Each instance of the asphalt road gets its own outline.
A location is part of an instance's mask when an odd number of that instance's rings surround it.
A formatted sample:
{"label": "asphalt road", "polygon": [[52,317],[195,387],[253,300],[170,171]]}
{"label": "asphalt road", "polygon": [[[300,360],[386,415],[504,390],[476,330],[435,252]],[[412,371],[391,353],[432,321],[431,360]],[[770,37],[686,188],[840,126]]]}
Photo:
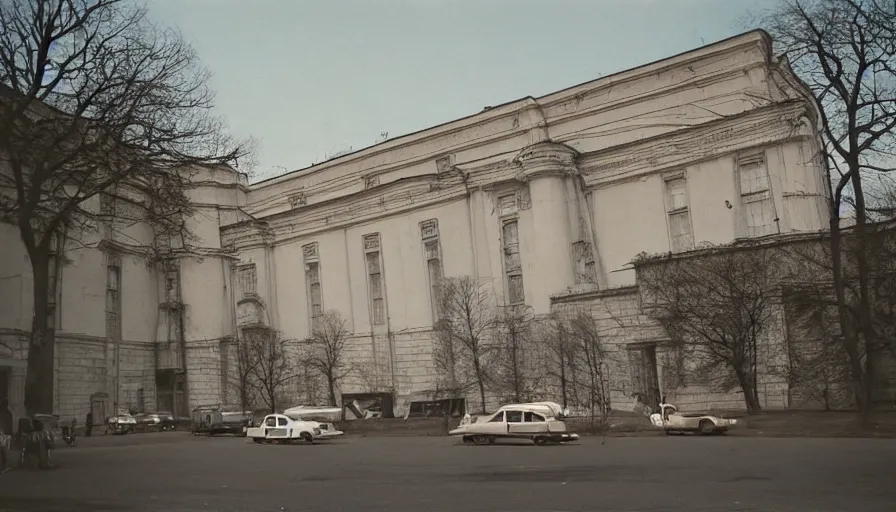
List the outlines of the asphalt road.
{"label": "asphalt road", "polygon": [[15,471],[0,475],[0,511],[84,512],[121,511],[327,511],[449,512],[508,511],[795,511],[867,512],[896,510],[896,441],[869,439],[782,439],[718,437],[669,437],[607,438],[586,438],[576,445],[538,447],[530,445],[465,446],[456,438],[436,437],[347,438],[314,445],[254,445],[241,438],[205,438],[176,433],[80,439],[76,448],[60,447],[53,455],[60,468],[47,472]]}

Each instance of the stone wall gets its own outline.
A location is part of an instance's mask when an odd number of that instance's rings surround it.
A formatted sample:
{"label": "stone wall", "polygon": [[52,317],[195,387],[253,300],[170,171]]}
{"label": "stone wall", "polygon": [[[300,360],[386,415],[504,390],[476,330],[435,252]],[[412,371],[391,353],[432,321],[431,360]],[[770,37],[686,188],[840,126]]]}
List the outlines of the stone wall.
{"label": "stone wall", "polygon": [[[609,370],[608,385],[612,410],[638,410],[634,370],[629,358],[629,351],[645,345],[656,345],[657,379],[660,394],[683,410],[739,410],[745,407],[742,394],[738,389],[726,389],[722,376],[697,375],[695,362],[686,359],[670,345],[663,328],[642,312],[638,289],[634,286],[597,292],[575,293],[555,296],[553,310],[564,315],[572,315],[579,311],[590,313],[596,319],[601,338],[606,347]],[[780,408],[787,406],[787,393],[785,380],[775,371],[780,365],[781,345],[783,341],[782,315],[776,315],[765,339],[760,343],[759,386],[760,402],[763,407]]]}
{"label": "stone wall", "polygon": [[216,405],[226,401],[223,386],[223,372],[221,348],[221,340],[199,340],[186,342],[186,355],[187,383],[190,408],[207,405]]}
{"label": "stone wall", "polygon": [[119,408],[141,411],[152,411],[155,406],[154,350],[152,344],[135,342],[122,342],[117,346],[102,339],[84,336],[60,334],[57,338],[56,413],[60,415],[60,420],[66,422],[75,417],[82,425],[90,408],[90,396],[95,393],[108,393],[110,408],[106,414],[112,414]]}
{"label": "stone wall", "polygon": [[[68,422],[74,418],[82,425],[90,408],[90,396],[95,393],[107,393],[109,397],[109,415],[115,411],[116,405],[123,408],[152,411],[155,406],[154,352],[152,344],[136,342],[123,342],[118,345],[108,343],[102,338],[64,333],[57,333],[56,357],[55,402],[54,411],[47,411],[59,415],[61,421]],[[12,368],[11,406],[16,417],[24,415],[24,385],[27,333],[4,329],[0,334],[0,342],[16,348],[13,359],[21,362],[21,366]],[[116,362],[119,370],[116,375]]]}

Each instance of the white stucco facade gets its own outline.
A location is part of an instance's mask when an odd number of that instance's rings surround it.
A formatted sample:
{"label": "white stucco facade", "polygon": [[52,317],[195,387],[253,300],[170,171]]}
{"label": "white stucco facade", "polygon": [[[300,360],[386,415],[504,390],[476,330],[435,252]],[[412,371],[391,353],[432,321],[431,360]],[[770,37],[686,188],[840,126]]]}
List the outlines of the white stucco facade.
{"label": "white stucco facade", "polygon": [[[199,249],[179,259],[179,300],[185,306],[183,344],[189,405],[228,401],[226,344],[238,335],[240,324],[263,322],[292,340],[309,337],[314,313],[335,309],[348,321],[352,360],[376,376],[375,386],[394,390],[399,402],[428,395],[434,387],[430,337],[433,323],[431,271],[450,277],[469,275],[490,286],[499,304],[525,302],[539,315],[567,303],[614,296],[630,302],[635,275],[628,264],[636,254],[690,250],[706,242],[719,245],[741,238],[816,231],[826,228],[828,188],[816,157],[815,114],[791,72],[773,58],[766,34],[753,31],[697,50],[537,98],[528,97],[249,186],[239,173],[216,170],[201,180],[194,193],[197,207],[194,223]],[[122,327],[116,370],[96,354],[109,352],[105,329],[105,252],[100,248],[73,255],[63,277],[60,338],[68,340],[59,351],[59,380],[102,373],[103,377],[57,394],[61,414],[83,414],[90,394],[103,390],[120,403],[138,380],[145,396],[154,395],[157,370],[178,365],[163,361],[165,274],[128,255],[121,258]],[[3,270],[4,299],[0,327],[25,331],[30,321],[27,260],[15,256]],[[343,391],[372,391],[370,381],[354,378],[345,381]],[[638,343],[646,331],[634,329],[618,336],[621,343]],[[15,230],[4,228],[3,241],[16,239]]]}

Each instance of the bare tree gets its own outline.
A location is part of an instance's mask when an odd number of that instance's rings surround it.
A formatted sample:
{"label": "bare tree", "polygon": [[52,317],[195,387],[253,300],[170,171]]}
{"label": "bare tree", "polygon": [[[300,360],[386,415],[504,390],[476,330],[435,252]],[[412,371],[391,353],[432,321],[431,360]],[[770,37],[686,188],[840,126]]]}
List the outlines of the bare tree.
{"label": "bare tree", "polygon": [[[876,0],[785,0],[766,16],[763,23],[795,71],[807,85],[806,95],[816,106],[823,136],[821,153],[833,190],[830,208],[831,267],[843,348],[848,355],[857,402],[866,417],[870,413],[874,395],[876,362],[880,346],[874,327],[870,257],[866,248],[868,215],[864,179],[870,173],[890,172],[896,147],[896,7],[893,3]],[[849,294],[843,254],[840,217],[842,208],[850,194],[855,212],[855,294]]]}
{"label": "bare tree", "polygon": [[434,326],[432,353],[433,366],[436,373],[436,388],[439,395],[446,394],[451,397],[465,396],[471,381],[468,377],[469,371],[465,366],[461,343],[456,340],[452,328],[440,319]]}
{"label": "bare tree", "polygon": [[[818,343],[834,343],[845,358],[848,370],[845,374],[839,370],[840,357],[833,353],[834,346],[820,346],[821,352],[817,355],[827,357],[829,367],[837,366],[837,371],[815,374],[819,378],[829,375],[841,380],[836,382],[838,388],[848,381],[855,402],[866,420],[873,407],[876,393],[866,397],[866,389],[881,391],[881,371],[885,366],[885,358],[896,356],[896,260],[896,223],[881,216],[878,223],[865,225],[861,244],[857,239],[858,233],[854,227],[841,230],[837,244],[840,281],[818,277],[831,274],[835,265],[831,247],[825,241],[830,234],[819,240],[788,246],[786,253],[790,258],[791,273],[797,286],[788,297],[788,305],[798,317],[818,317],[829,318],[832,310],[838,322],[827,323],[831,331],[818,339]],[[860,253],[868,257],[868,295],[872,314],[867,328],[872,332],[877,350],[872,356],[877,360],[874,373],[867,373],[868,346],[856,328],[862,321],[861,304],[858,298],[862,294],[857,262]],[[825,359],[810,358],[804,365],[814,362],[821,365]],[[843,330],[843,320],[847,321],[847,330]],[[852,341],[847,340],[851,333],[854,337]],[[839,285],[843,295],[837,293]]]}
{"label": "bare tree", "polygon": [[706,372],[723,371],[743,392],[748,413],[755,414],[761,410],[757,386],[758,346],[780,301],[779,280],[775,272],[782,267],[782,259],[776,250],[757,247],[745,249],[720,248],[706,251],[694,257],[682,258],[671,255],[655,257],[640,256],[635,263],[645,311],[660,323],[674,342],[701,365]]}
{"label": "bare tree", "polygon": [[529,401],[538,393],[542,384],[541,365],[534,364],[538,358],[533,341],[533,315],[530,307],[513,305],[501,308],[501,313],[495,319],[494,339],[495,360],[495,379],[498,388],[506,394],[506,399],[518,403]]}
{"label": "bare tree", "polygon": [[839,403],[844,389],[849,390],[849,362],[837,339],[836,316],[836,300],[832,291],[825,283],[814,283],[789,284],[782,289],[782,296],[787,325],[783,358],[784,364],[771,369],[772,373],[783,377],[787,384],[788,404],[793,404],[795,391],[804,399],[820,402],[825,410],[832,410],[834,403]]}
{"label": "bare tree", "polygon": [[190,47],[175,31],[158,29],[148,21],[145,10],[119,0],[7,0],[0,3],[0,153],[0,221],[17,225],[32,267],[34,304],[25,389],[25,405],[30,414],[53,410],[53,368],[55,356],[55,287],[64,248],[71,243],[86,240],[101,216],[93,199],[102,193],[120,197],[163,234],[183,231],[183,217],[189,213],[188,172],[193,166],[231,163],[245,153],[245,147],[225,136],[222,122],[210,114],[214,98],[206,86],[208,77]]}
{"label": "bare tree", "polygon": [[363,385],[365,390],[369,392],[376,393],[388,392],[392,391],[391,386],[382,376],[388,375],[390,371],[388,365],[382,363],[372,362],[362,365],[355,365],[354,372]]}
{"label": "bare tree", "polygon": [[243,340],[249,360],[255,363],[251,366],[250,381],[254,381],[262,400],[272,413],[276,413],[281,400],[284,386],[297,376],[296,366],[289,356],[288,341],[281,338],[278,332],[266,326],[260,325],[243,328]]}
{"label": "bare tree", "polygon": [[326,381],[328,394],[329,405],[337,406],[337,392],[338,386],[344,378],[352,372],[352,367],[346,359],[347,342],[349,333],[346,327],[346,322],[337,311],[325,311],[314,329],[311,336],[306,342],[307,352],[304,357],[304,364],[321,374]]}
{"label": "bare tree", "polygon": [[578,378],[574,382],[575,387],[586,397],[592,428],[599,426],[604,430],[608,427],[608,419],[610,410],[609,377],[610,355],[602,340],[597,322],[591,314],[579,311],[567,321],[567,330],[572,341],[573,357],[574,365],[581,369],[576,373]]}
{"label": "bare tree", "polygon": [[570,368],[573,358],[573,351],[566,325],[559,313],[555,312],[538,320],[534,326],[535,336],[544,346],[544,356],[543,363],[545,367],[545,374],[551,387],[555,386],[560,392],[560,397],[563,407],[569,406],[571,390],[571,375]]}
{"label": "bare tree", "polygon": [[454,360],[454,371],[453,378],[461,377],[456,373],[459,365],[469,365],[471,376],[479,392],[481,409],[484,413],[486,406],[486,388],[491,376],[494,349],[488,339],[495,324],[495,318],[486,287],[476,282],[471,276],[444,278],[439,289],[439,310],[441,317],[436,326],[439,339],[449,347],[449,360]]}
{"label": "bare tree", "polygon": [[236,366],[235,378],[232,383],[236,390],[239,396],[241,411],[247,411],[250,407],[254,407],[258,385],[254,378],[258,369],[259,359],[260,354],[256,343],[251,338],[248,340],[237,340],[233,346]]}

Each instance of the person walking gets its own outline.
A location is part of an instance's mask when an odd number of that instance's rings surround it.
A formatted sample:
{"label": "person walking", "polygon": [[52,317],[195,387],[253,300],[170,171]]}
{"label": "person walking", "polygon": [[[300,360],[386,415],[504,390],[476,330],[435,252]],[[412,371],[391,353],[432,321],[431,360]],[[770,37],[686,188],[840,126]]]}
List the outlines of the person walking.
{"label": "person walking", "polygon": [[13,433],[13,418],[12,413],[9,409],[8,400],[4,398],[0,403],[0,473],[4,473],[10,469],[9,453],[11,449],[11,444]]}
{"label": "person walking", "polygon": [[85,437],[90,437],[92,432],[93,420],[93,416],[92,411],[89,411],[86,416]]}

